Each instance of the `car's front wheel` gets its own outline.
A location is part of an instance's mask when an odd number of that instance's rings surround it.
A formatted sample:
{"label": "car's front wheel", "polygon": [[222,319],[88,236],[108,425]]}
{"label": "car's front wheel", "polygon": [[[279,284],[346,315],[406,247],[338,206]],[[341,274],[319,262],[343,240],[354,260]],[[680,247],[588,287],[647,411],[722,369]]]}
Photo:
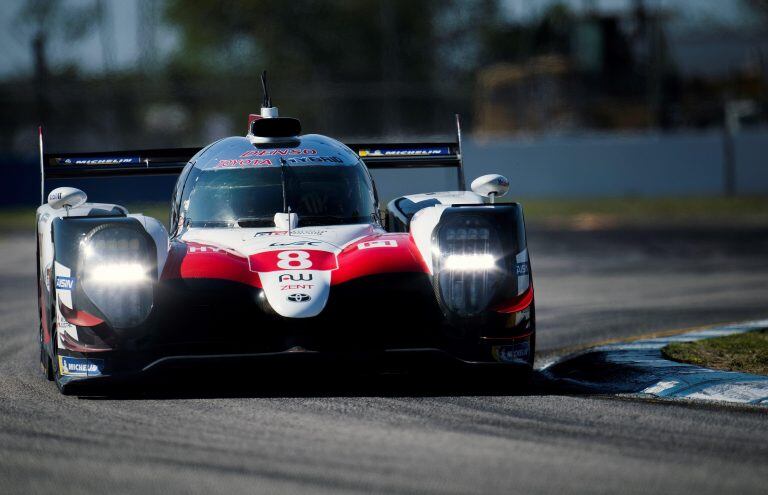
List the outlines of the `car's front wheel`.
{"label": "car's front wheel", "polygon": [[39,335],[40,359],[41,371],[48,381],[53,381],[54,379],[53,363],[45,348],[44,343],[44,337],[43,333],[42,322],[40,322]]}

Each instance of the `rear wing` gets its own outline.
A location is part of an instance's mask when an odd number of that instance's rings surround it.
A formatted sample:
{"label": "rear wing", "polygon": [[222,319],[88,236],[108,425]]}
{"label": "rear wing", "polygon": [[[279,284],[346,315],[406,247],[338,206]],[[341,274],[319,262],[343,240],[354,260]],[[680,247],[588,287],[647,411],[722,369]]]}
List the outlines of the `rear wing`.
{"label": "rear wing", "polygon": [[201,148],[184,148],[98,152],[70,153],[42,153],[44,179],[56,179],[80,177],[149,175],[158,174],[179,174],[187,163]]}
{"label": "rear wing", "polygon": [[[44,153],[43,146],[42,129],[40,129],[41,190],[46,179],[64,179],[68,178],[158,175],[179,174],[191,158],[202,149],[202,147],[73,153]],[[368,169],[429,168],[456,168],[459,190],[465,190],[465,184],[461,146],[460,116],[456,115],[457,134],[455,142],[399,143],[382,144],[378,143],[352,143],[347,145],[362,158]]]}

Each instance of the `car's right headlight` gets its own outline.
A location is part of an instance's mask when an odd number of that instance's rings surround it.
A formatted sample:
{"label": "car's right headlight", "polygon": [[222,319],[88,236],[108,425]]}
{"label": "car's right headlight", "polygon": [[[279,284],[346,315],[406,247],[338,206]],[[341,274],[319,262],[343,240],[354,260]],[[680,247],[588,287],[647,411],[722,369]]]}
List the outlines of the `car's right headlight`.
{"label": "car's right headlight", "polygon": [[496,229],[491,222],[479,215],[469,215],[459,214],[449,217],[437,227],[433,237],[436,289],[441,305],[454,315],[461,317],[472,317],[485,310],[496,293],[497,289],[507,276],[507,271],[502,254],[502,244]]}

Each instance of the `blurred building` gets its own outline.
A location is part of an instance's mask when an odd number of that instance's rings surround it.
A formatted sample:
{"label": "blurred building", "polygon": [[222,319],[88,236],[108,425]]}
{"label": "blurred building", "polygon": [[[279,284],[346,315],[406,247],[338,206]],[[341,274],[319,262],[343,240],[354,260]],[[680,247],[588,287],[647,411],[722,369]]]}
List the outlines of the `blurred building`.
{"label": "blurred building", "polygon": [[[766,68],[767,38],[760,34],[736,34],[725,41],[716,33],[689,34],[670,40],[667,27],[677,14],[663,10],[647,11],[639,1],[635,8],[626,12],[606,14],[591,13],[567,19],[567,42],[544,54],[535,54],[514,62],[499,63],[478,69],[475,94],[475,131],[484,136],[525,132],[559,132],[580,129],[616,130],[720,127],[723,123],[723,108],[733,99],[754,101],[760,109],[766,102]],[[764,112],[752,120],[765,120]]]}

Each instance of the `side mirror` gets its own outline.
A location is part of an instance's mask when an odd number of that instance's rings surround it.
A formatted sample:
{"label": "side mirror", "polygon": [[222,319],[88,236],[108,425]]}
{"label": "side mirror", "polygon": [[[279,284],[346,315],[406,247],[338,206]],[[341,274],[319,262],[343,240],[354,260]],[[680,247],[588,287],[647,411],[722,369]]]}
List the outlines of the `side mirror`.
{"label": "side mirror", "polygon": [[500,197],[505,195],[508,192],[510,183],[506,177],[498,174],[489,174],[476,178],[471,184],[471,190],[479,195],[490,198],[492,204],[496,197]]}
{"label": "side mirror", "polygon": [[87,199],[86,193],[78,189],[71,187],[61,187],[55,189],[49,193],[47,202],[53,209],[68,208],[75,208],[85,203]]}

